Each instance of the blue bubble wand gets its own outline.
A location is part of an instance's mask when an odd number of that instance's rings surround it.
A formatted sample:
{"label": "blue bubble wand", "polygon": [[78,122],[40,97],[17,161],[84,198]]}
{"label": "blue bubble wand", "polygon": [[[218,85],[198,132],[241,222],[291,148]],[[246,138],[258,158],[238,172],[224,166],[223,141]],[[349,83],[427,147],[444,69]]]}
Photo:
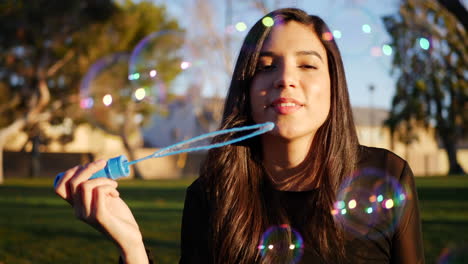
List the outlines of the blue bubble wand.
{"label": "blue bubble wand", "polygon": [[[128,176],[130,172],[129,166],[151,158],[157,158],[189,152],[207,150],[233,144],[258,135],[271,131],[275,125],[271,122],[265,122],[267,123],[258,124],[215,131],[191,138],[169,146],[159,150],[148,156],[132,161],[128,161],[126,157],[123,155],[109,159],[105,168],[93,174],[89,179],[92,179],[102,177],[106,177],[114,180],[119,178]],[[194,144],[199,143],[220,135],[245,131],[256,130],[240,137],[217,143],[210,143],[198,146],[193,146]],[[54,181],[54,188],[58,183],[65,173],[62,172],[57,175]]]}

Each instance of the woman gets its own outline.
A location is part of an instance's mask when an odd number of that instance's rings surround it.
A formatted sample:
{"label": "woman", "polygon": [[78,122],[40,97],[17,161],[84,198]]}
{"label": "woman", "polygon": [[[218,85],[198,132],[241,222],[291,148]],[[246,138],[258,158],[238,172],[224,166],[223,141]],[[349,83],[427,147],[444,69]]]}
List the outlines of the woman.
{"label": "woman", "polygon": [[[270,121],[275,123],[275,130],[250,140],[210,151],[202,167],[200,176],[187,190],[182,223],[181,263],[290,263],[298,260],[288,253],[276,254],[273,250],[260,252],[259,248],[264,232],[273,226],[282,226],[283,239],[290,241],[296,232],[303,238],[300,263],[424,263],[417,198],[412,173],[405,161],[385,150],[359,146],[353,121],[342,61],[337,47],[323,21],[298,9],[280,9],[265,16],[274,20],[272,27],[262,19],[255,24],[246,37],[239,55],[226,101],[221,128],[226,128]],[[96,162],[88,165],[69,169],[55,191],[74,206],[77,216],[110,237],[120,249],[122,261],[126,263],[147,263],[147,259],[141,234],[129,209],[118,196],[117,183],[107,179],[86,180],[95,172],[104,167],[105,162]],[[371,180],[360,184],[360,188],[372,189],[381,178],[391,178],[407,188],[404,213],[400,215],[389,209],[382,214],[385,219],[357,225],[333,213],[342,186],[352,181],[366,167],[386,175],[381,177],[375,172]],[[387,224],[386,220],[397,220],[397,224]],[[221,136],[214,141],[226,140]]]}

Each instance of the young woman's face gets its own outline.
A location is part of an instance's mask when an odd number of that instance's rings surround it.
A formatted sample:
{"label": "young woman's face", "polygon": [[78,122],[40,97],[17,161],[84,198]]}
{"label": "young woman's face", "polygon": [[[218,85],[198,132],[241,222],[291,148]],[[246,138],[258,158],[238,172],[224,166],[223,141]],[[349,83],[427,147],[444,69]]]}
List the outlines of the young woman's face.
{"label": "young woman's face", "polygon": [[250,90],[252,117],[256,123],[262,123],[268,121],[274,122],[276,126],[273,134],[289,140],[304,136],[312,139],[318,129],[325,121],[328,115],[330,107],[330,81],[326,51],[317,36],[311,28],[297,22],[292,21],[285,24],[275,26],[262,48],[255,75]]}

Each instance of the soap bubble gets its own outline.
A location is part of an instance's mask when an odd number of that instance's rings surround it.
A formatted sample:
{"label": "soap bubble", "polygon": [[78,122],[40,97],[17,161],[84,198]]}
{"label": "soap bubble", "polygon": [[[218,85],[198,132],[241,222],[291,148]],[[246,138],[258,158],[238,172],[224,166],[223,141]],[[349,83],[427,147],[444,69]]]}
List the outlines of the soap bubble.
{"label": "soap bubble", "polygon": [[166,30],[151,33],[140,41],[135,47],[131,53],[128,65],[128,79],[132,88],[132,97],[136,102],[146,101],[158,106],[164,107],[167,102],[167,97],[170,92],[169,87],[172,80],[183,70],[189,67],[189,62],[185,61],[182,52],[182,47],[185,41],[183,32]]}
{"label": "soap bubble", "polygon": [[157,147],[165,147],[206,132],[203,128],[199,128],[198,118],[204,105],[201,97],[204,69],[204,62],[192,59],[197,52],[185,38],[183,33],[172,31],[159,31],[149,35],[139,42],[132,53],[129,64],[129,80],[134,90],[135,100],[151,102],[155,106],[156,110],[152,116],[151,125],[145,128],[144,139],[148,146]]}
{"label": "soap bubble", "polygon": [[332,214],[339,223],[348,231],[357,236],[366,236],[372,239],[376,239],[387,233],[394,231],[398,224],[405,210],[407,201],[412,198],[406,188],[399,183],[396,178],[378,169],[366,168],[355,173],[351,179],[344,182],[337,193],[337,199],[332,210]]}
{"label": "soap bubble", "polygon": [[295,263],[299,262],[303,254],[303,240],[300,234],[295,230],[288,225],[272,226],[263,234],[260,242],[258,246],[262,259],[270,263]]}
{"label": "soap bubble", "polygon": [[83,78],[80,84],[80,108],[83,109],[88,120],[94,125],[110,133],[118,134],[121,127],[125,120],[124,113],[129,101],[131,98],[131,88],[126,77],[128,68],[128,61],[129,55],[126,53],[116,53],[103,57],[93,64]]}
{"label": "soap bubble", "polygon": [[437,264],[455,264],[468,263],[468,245],[464,244],[466,245],[451,245],[443,249],[437,260]]}
{"label": "soap bubble", "polygon": [[336,10],[331,14],[335,14],[331,18],[327,20],[329,24],[334,36],[338,43],[341,51],[344,57],[349,56],[358,56],[356,57],[371,55],[372,47],[379,46],[381,42],[377,37],[381,35],[377,30],[378,28],[379,18],[363,7],[355,6],[343,6],[340,10]]}

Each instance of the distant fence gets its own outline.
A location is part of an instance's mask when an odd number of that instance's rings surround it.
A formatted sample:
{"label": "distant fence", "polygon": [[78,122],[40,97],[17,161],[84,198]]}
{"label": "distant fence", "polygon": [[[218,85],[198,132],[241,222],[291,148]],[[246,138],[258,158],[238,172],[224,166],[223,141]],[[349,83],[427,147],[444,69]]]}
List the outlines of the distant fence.
{"label": "distant fence", "polygon": [[[79,164],[83,164],[95,159],[92,153],[39,153],[39,177],[53,177],[58,173],[66,170]],[[30,177],[32,168],[32,158],[31,153],[25,152],[13,152],[5,151],[3,154],[3,158],[4,178],[25,178]]]}
{"label": "distant fence", "polygon": [[[184,154],[185,156],[178,155],[165,157],[147,161],[137,164],[145,179],[151,179],[192,177],[198,175],[200,165],[205,157],[205,153],[196,152],[194,153]],[[55,175],[68,169],[80,164],[84,164],[100,158],[108,158],[114,155],[99,156],[97,157],[92,153],[67,153],[45,152],[39,154],[39,160],[38,164],[40,172],[38,173],[38,177],[55,177]],[[33,164],[31,153],[25,152],[18,152],[4,151],[3,156],[4,178],[26,178],[30,177]],[[137,149],[136,154],[137,157],[147,156],[155,151],[155,149]]]}

